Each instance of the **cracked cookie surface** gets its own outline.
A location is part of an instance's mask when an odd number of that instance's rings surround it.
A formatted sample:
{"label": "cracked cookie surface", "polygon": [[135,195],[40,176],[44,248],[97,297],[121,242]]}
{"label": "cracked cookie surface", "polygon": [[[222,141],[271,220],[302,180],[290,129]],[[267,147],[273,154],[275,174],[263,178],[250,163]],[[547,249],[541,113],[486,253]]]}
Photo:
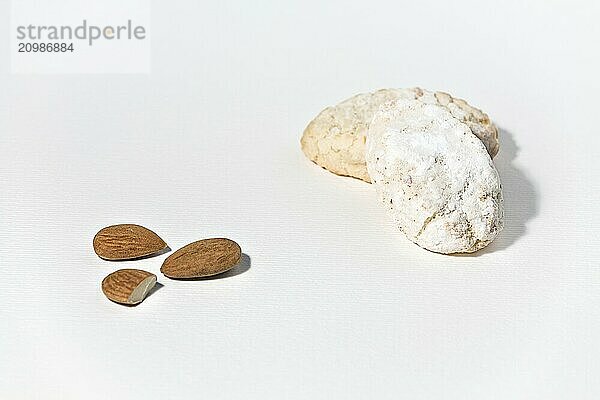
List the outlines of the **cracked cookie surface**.
{"label": "cracked cookie surface", "polygon": [[484,145],[475,135],[469,126],[443,106],[416,100],[397,99],[382,106],[371,123],[367,140],[366,159],[369,173],[381,200],[400,229],[411,241],[428,250],[445,254],[477,251],[489,244],[503,227],[503,202],[501,186],[498,174]]}
{"label": "cracked cookie surface", "polygon": [[301,147],[306,156],[312,161],[335,174],[354,177],[370,183],[370,178],[367,170],[365,158],[365,146],[369,125],[375,114],[383,103],[399,99],[414,99],[429,104],[437,104],[442,106],[458,119],[468,125],[471,130],[485,145],[491,157],[495,156],[499,150],[498,137],[498,131],[487,115],[463,100],[454,98],[447,93],[439,92],[432,92],[418,88],[406,89],[383,89],[370,93],[360,94],[350,98],[334,106],[325,108],[306,128],[301,139]]}

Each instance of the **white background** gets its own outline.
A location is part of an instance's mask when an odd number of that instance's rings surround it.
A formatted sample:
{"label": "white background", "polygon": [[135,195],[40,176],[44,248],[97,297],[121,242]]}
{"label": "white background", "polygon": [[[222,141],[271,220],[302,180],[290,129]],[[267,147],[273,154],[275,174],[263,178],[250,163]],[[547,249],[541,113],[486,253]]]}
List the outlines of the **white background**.
{"label": "white background", "polygon": [[[10,75],[8,37],[0,42],[0,398],[5,399],[366,399],[596,399],[600,397],[600,294],[598,129],[600,81],[598,2],[568,1],[439,2],[313,1],[196,2],[184,0],[152,3],[152,73],[147,75]],[[449,92],[487,111],[501,129],[501,150],[495,161],[504,185],[507,227],[492,245],[473,256],[446,256],[429,253],[408,242],[389,222],[370,185],[328,173],[303,158],[298,142],[305,125],[323,108],[359,92],[416,85]],[[136,262],[110,263],[97,258],[90,243],[98,229],[114,223],[138,223],[157,231],[174,250],[201,237],[226,236],[239,242],[250,261],[223,279],[188,282],[171,281],[158,272],[165,255]],[[99,284],[108,273],[124,266],[156,272],[162,286],[137,307],[127,308],[106,300]],[[9,2],[0,0],[0,29],[8,33]]]}

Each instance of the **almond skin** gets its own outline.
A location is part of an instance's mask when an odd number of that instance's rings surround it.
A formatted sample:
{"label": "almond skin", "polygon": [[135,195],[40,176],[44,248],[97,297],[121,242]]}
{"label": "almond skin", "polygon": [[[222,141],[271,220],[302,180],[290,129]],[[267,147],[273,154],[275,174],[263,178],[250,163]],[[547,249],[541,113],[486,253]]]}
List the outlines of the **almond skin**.
{"label": "almond skin", "polygon": [[107,227],[100,230],[95,236],[93,240],[94,251],[100,258],[111,261],[126,260],[139,258],[155,254],[167,248],[167,244],[154,232],[142,226],[131,224],[121,224]]}
{"label": "almond skin", "polygon": [[177,279],[196,278],[216,275],[227,271],[239,263],[241,256],[241,248],[237,243],[229,239],[221,238],[215,238],[211,239],[205,239],[189,244],[170,255],[164,262],[161,268],[161,272],[167,277]]}
{"label": "almond skin", "polygon": [[129,305],[133,305],[142,302],[148,293],[154,286],[157,280],[156,275],[146,271],[134,269],[121,269],[110,274],[103,279],[101,287],[103,292],[108,299],[117,303]]}

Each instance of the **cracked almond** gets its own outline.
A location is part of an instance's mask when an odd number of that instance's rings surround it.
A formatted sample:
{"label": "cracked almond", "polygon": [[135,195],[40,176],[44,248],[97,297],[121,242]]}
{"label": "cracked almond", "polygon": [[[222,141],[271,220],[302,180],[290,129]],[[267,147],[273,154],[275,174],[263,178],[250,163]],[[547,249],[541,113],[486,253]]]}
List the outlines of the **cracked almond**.
{"label": "cracked almond", "polygon": [[121,269],[110,274],[103,279],[101,287],[103,292],[107,298],[114,302],[129,305],[134,305],[142,302],[156,283],[157,279],[156,275],[146,271],[134,269]]}

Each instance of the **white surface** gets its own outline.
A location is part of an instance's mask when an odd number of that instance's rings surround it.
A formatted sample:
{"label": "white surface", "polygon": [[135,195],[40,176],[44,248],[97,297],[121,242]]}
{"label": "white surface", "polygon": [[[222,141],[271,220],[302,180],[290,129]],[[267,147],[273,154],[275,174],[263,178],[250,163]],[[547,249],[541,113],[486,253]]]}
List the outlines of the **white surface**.
{"label": "white surface", "polygon": [[[597,48],[600,31],[598,2],[509,1],[487,6],[479,2],[252,2],[200,4],[192,0],[152,3],[152,75],[9,75],[8,44],[3,39],[0,85],[0,399],[120,399],[143,398],[265,399],[397,399],[597,399],[600,395],[600,274],[599,231],[598,102],[600,59]],[[486,110],[502,128],[501,149],[496,162],[505,189],[506,229],[492,246],[472,257],[451,257],[428,253],[407,240],[391,226],[370,185],[329,174],[305,160],[298,144],[303,128],[323,107],[365,90],[415,85],[447,91]],[[113,223],[139,223],[156,231],[175,249],[194,240],[219,235],[237,240],[251,259],[251,268],[236,276],[200,282],[174,282],[158,274],[163,257],[116,264],[100,260],[91,249],[94,232]],[[99,289],[102,277],[122,266],[141,268],[156,273],[164,286],[136,308],[127,308],[109,302]],[[8,2],[0,2],[0,31],[7,32]]]}

